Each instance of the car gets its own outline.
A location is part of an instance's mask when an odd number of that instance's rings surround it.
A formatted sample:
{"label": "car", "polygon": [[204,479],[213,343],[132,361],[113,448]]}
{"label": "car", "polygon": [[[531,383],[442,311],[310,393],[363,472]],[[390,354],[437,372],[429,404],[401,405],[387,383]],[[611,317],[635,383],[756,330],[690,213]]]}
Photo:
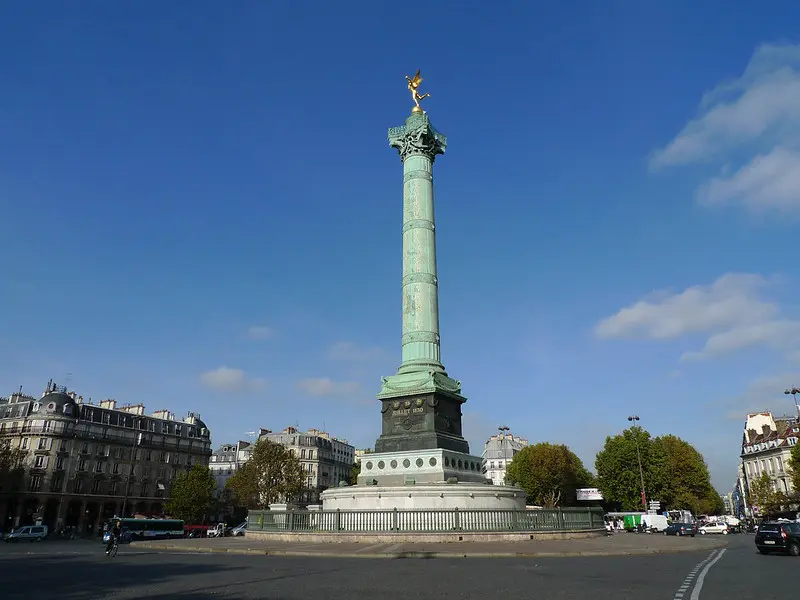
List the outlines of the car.
{"label": "car", "polygon": [[7,543],[25,540],[32,541],[42,541],[48,536],[48,527],[43,525],[33,525],[20,527],[8,534],[4,539]]}
{"label": "car", "polygon": [[755,537],[755,544],[758,551],[762,554],[768,554],[774,552],[787,553],[792,556],[800,556],[800,523],[792,522],[769,522],[760,524]]}
{"label": "car", "polygon": [[709,523],[704,525],[699,528],[699,532],[702,534],[722,534],[726,535],[730,533],[730,527],[725,523],[719,522],[717,523]]}
{"label": "car", "polygon": [[696,525],[689,523],[671,523],[664,531],[664,535],[673,535],[682,536],[687,535],[694,537],[697,533],[697,529]]}

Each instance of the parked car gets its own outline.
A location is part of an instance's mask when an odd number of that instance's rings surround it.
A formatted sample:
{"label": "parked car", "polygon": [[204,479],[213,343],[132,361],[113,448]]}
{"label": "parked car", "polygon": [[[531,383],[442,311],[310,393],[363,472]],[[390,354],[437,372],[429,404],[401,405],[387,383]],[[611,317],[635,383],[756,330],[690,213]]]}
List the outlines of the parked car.
{"label": "parked car", "polygon": [[681,536],[688,535],[694,538],[697,533],[697,529],[696,525],[689,523],[671,523],[664,531],[664,535],[672,535]]}
{"label": "parked car", "polygon": [[708,523],[704,525],[699,528],[699,532],[702,534],[722,534],[726,535],[730,533],[730,528],[728,524],[723,522],[719,522],[715,523]]}
{"label": "parked car", "polygon": [[48,527],[43,525],[35,525],[33,526],[26,526],[20,527],[8,534],[5,538],[5,542],[32,541],[42,541],[48,536]]}
{"label": "parked car", "polygon": [[240,536],[244,536],[246,532],[247,526],[247,520],[231,530],[231,535],[235,537]]}
{"label": "parked car", "polygon": [[793,556],[800,556],[800,524],[793,522],[766,522],[759,525],[755,538],[755,543],[758,550],[761,554],[768,554],[772,552],[785,552]]}

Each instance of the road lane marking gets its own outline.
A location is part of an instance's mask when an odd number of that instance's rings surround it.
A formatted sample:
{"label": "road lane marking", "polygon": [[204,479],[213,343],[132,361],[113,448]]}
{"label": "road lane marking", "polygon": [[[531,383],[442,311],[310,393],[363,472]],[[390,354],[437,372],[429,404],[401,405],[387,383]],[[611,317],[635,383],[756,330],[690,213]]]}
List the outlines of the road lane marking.
{"label": "road lane marking", "polygon": [[705,577],[713,565],[718,562],[726,551],[724,547],[719,552],[716,557],[705,566],[699,575],[691,596],[691,600],[699,600],[700,592],[701,592]]}
{"label": "road lane marking", "polygon": [[[674,595],[672,600],[682,600],[687,592],[694,582],[695,578],[700,571],[703,570],[701,574],[703,578],[707,568],[720,557],[724,551],[724,549],[721,551],[717,550],[713,550],[710,555],[692,569],[686,577]],[[689,600],[698,600],[699,592],[695,597],[694,592]]]}

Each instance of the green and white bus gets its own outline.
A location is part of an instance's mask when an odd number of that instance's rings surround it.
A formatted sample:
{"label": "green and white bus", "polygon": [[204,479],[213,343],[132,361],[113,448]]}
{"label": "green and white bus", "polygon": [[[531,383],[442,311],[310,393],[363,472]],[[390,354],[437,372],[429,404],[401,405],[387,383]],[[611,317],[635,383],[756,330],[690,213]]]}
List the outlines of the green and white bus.
{"label": "green and white bus", "polygon": [[118,520],[120,520],[123,533],[130,537],[131,540],[175,538],[183,537],[184,533],[184,521],[173,519],[145,519],[123,518]]}

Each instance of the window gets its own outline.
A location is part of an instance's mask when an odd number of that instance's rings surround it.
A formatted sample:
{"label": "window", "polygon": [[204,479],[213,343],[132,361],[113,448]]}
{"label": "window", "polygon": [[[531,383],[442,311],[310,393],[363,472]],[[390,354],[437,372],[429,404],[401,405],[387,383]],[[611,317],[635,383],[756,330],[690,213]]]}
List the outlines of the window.
{"label": "window", "polygon": [[64,477],[63,479],[63,474],[60,473],[53,476],[50,487],[51,492],[61,492],[63,485]]}
{"label": "window", "polygon": [[22,439],[20,443],[20,449],[25,450],[29,449],[29,438],[22,438]]}
{"label": "window", "polygon": [[63,457],[57,457],[56,462],[55,469],[60,471],[65,469],[66,459]]}
{"label": "window", "polygon": [[86,471],[87,467],[87,460],[83,458],[82,457],[79,461],[78,467],[78,471]]}
{"label": "window", "polygon": [[79,493],[77,494],[83,493],[84,487],[84,480],[82,479],[76,479],[74,483],[74,493]]}
{"label": "window", "polygon": [[47,462],[48,457],[43,455],[40,455],[35,457],[34,466],[34,468],[46,468],[48,461]]}
{"label": "window", "polygon": [[81,453],[85,454],[89,453],[89,445],[87,442],[83,442],[81,450]]}
{"label": "window", "polygon": [[63,409],[65,415],[71,415],[73,411],[73,406],[68,404],[69,405],[65,405]]}
{"label": "window", "polygon": [[147,461],[151,461],[152,459],[152,451],[148,450],[145,455],[145,460]]}
{"label": "window", "polygon": [[101,480],[94,480],[92,486],[92,493],[96,494],[99,493],[101,484]]}
{"label": "window", "polygon": [[100,461],[97,461],[95,464],[95,472],[98,473],[102,473],[103,471],[103,465],[104,463]]}
{"label": "window", "polygon": [[109,487],[109,494],[112,495],[116,495],[117,493],[117,489],[118,483],[115,481],[111,481]]}
{"label": "window", "polygon": [[143,496],[147,496],[148,494],[149,488],[149,484],[147,483],[143,483],[141,487],[141,495]]}
{"label": "window", "polygon": [[784,472],[784,468],[782,459],[779,455],[779,457],[776,457],[777,467],[778,472]]}
{"label": "window", "polygon": [[39,491],[41,487],[42,477],[39,475],[31,475],[29,483],[29,491],[34,492]]}
{"label": "window", "polygon": [[54,425],[52,421],[45,420],[44,422],[43,420],[43,426],[42,428],[44,432],[49,432],[53,431],[54,427],[52,426]]}
{"label": "window", "polygon": [[68,444],[67,445],[67,440],[61,440],[59,446],[59,451],[62,452],[67,452]]}
{"label": "window", "polygon": [[121,463],[115,462],[113,466],[113,471],[112,469],[113,474],[119,474],[120,464]]}
{"label": "window", "polygon": [[123,449],[119,447],[118,447],[114,449],[114,457],[118,459],[122,458],[123,453]]}
{"label": "window", "polygon": [[32,411],[33,412],[38,412],[40,408],[40,403],[36,402],[33,404]]}
{"label": "window", "polygon": [[47,438],[39,438],[37,446],[38,451],[39,450],[47,450],[48,448],[48,443],[49,439]]}
{"label": "window", "polygon": [[175,435],[180,436],[181,436],[182,432],[182,428],[181,425],[177,424],[175,426]]}

